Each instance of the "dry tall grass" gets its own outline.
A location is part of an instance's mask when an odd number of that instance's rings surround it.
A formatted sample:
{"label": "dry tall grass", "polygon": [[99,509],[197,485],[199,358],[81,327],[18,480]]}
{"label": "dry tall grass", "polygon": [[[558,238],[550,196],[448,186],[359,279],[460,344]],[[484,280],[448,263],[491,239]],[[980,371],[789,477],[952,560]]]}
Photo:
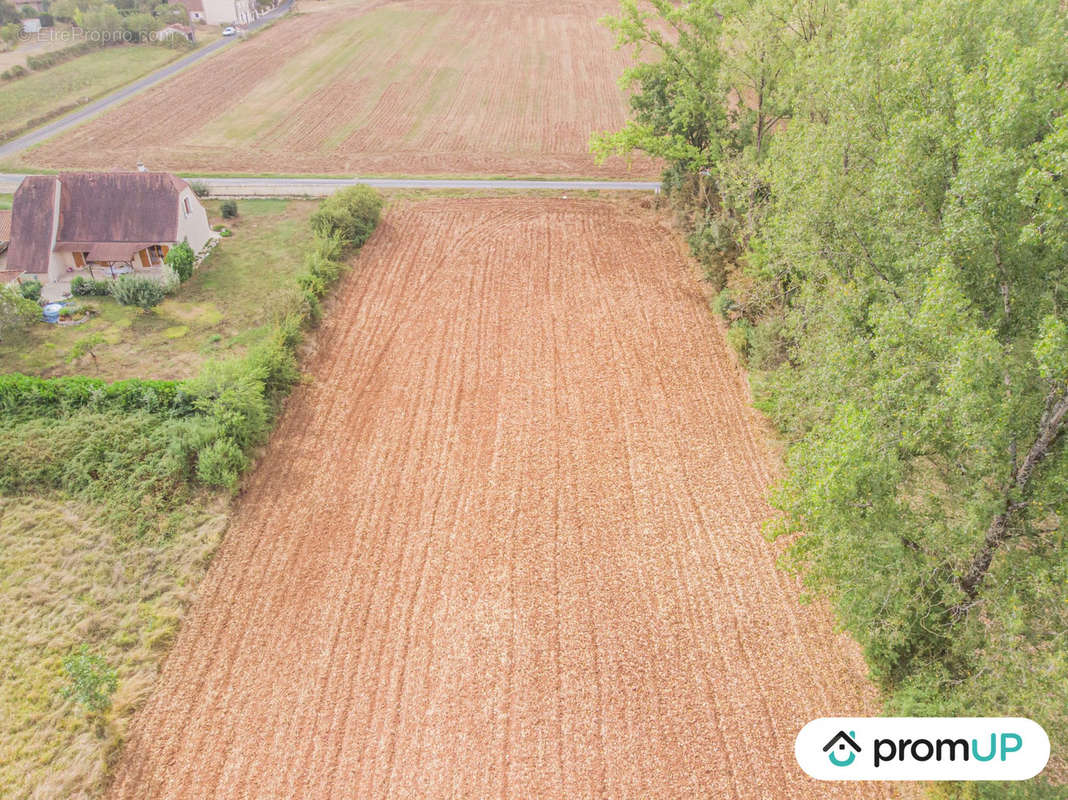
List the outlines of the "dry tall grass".
{"label": "dry tall grass", "polygon": [[[226,503],[217,497],[205,496],[191,509],[179,532],[163,542],[133,539],[97,523],[100,510],[84,503],[53,498],[0,496],[0,679],[0,797],[17,799],[88,798],[99,795],[132,713],[147,696],[163,658],[226,526]],[[63,657],[82,642],[107,659],[121,677],[111,710],[93,719],[60,693],[67,681],[62,668]]]}

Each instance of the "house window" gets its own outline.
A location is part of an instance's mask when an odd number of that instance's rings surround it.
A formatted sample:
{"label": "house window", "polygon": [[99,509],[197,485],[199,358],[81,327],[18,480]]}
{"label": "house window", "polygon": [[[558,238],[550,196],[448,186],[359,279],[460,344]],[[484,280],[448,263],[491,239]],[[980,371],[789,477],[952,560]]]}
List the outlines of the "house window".
{"label": "house window", "polygon": [[188,216],[191,214],[191,206],[190,201],[188,197],[183,199],[184,205],[185,215]]}

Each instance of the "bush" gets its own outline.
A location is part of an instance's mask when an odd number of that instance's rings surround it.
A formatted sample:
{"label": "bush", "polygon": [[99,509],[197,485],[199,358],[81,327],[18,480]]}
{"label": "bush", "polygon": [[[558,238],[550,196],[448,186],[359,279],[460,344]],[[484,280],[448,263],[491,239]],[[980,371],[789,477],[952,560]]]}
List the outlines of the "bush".
{"label": "bush", "polygon": [[111,293],[118,302],[123,305],[139,307],[146,311],[160,304],[165,298],[164,288],[160,282],[149,277],[124,275],[114,282]]}
{"label": "bush", "polygon": [[198,412],[219,424],[223,436],[231,439],[243,449],[259,443],[268,429],[269,413],[265,390],[266,374],[263,365],[256,365],[240,360],[221,362],[207,362],[198,376],[184,383],[184,388],[194,399],[194,406]]}
{"label": "bush", "polygon": [[54,19],[52,15],[48,13],[41,13],[39,16],[40,23],[42,28],[49,28],[54,27]]}
{"label": "bush", "polygon": [[0,291],[0,341],[8,339],[12,335],[24,331],[28,326],[41,317],[41,310],[37,303],[25,298],[9,286],[1,286]]}
{"label": "bush", "polygon": [[35,71],[49,68],[98,49],[99,44],[94,42],[83,42],[41,54],[27,57],[27,64],[30,69]]}
{"label": "bush", "polygon": [[82,276],[75,276],[71,282],[71,293],[76,296],[107,296],[111,294],[112,282],[104,280],[87,279]]}
{"label": "bush", "polygon": [[195,263],[195,255],[190,245],[186,241],[176,245],[169,250],[164,260],[166,265],[173,269],[177,274],[182,282],[186,281],[191,277]]}
{"label": "bush", "polygon": [[736,307],[732,292],[728,289],[724,289],[717,294],[712,304],[713,311],[718,315],[725,318],[732,309]]}
{"label": "bush", "polygon": [[118,680],[116,671],[100,656],[90,653],[87,646],[83,644],[79,650],[67,656],[63,661],[63,668],[70,682],[61,694],[68,698],[72,698],[87,710],[93,712],[103,712],[111,707],[111,695],[117,690]]}
{"label": "bush", "polygon": [[38,280],[32,279],[19,284],[19,292],[23,298],[36,302],[40,300],[42,285]]}
{"label": "bush", "polygon": [[29,74],[29,71],[24,67],[20,65],[14,65],[0,74],[0,78],[4,80],[12,80],[23,77]]}
{"label": "bush", "polygon": [[728,342],[744,362],[748,359],[750,353],[751,343],[752,326],[746,319],[740,319],[728,329],[726,338]]}
{"label": "bush", "polygon": [[131,379],[107,383],[100,379],[77,376],[57,378],[42,378],[13,373],[0,375],[0,410],[10,415],[39,415],[48,417],[85,407],[91,407],[96,410],[143,411],[166,414],[174,418],[194,413],[193,399],[177,382],[167,381]]}
{"label": "bush", "polygon": [[201,181],[190,181],[189,186],[197,198],[205,198],[209,196],[210,190],[208,186]]}
{"label": "bush", "polygon": [[160,284],[165,295],[169,296],[173,294],[179,289],[182,282],[181,278],[174,268],[165,264],[161,271],[160,280]]}
{"label": "bush", "polygon": [[232,219],[238,217],[238,209],[236,200],[230,199],[222,202],[220,208],[221,215],[223,219]]}
{"label": "bush", "polygon": [[238,445],[228,438],[221,438],[213,441],[206,447],[197,451],[197,478],[206,485],[232,489],[237,485],[241,474],[248,465],[248,460]]}
{"label": "bush", "polygon": [[326,199],[314,213],[311,218],[312,229],[319,238],[326,240],[336,239],[343,247],[361,247],[370,236],[378,222],[383,204],[381,194],[369,187],[360,185],[342,189]]}

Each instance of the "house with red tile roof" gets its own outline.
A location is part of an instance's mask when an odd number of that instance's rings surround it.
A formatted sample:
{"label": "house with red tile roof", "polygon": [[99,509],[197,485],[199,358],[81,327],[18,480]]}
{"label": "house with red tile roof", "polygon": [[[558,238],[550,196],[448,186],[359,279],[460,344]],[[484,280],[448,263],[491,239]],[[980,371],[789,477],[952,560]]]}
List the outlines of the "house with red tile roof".
{"label": "house with red tile roof", "polygon": [[185,6],[192,21],[204,22],[210,25],[225,25],[232,24],[244,26],[249,24],[257,19],[259,15],[255,0],[177,0],[181,5]]}
{"label": "house with red tile roof", "polygon": [[26,177],[15,192],[11,213],[11,228],[6,270],[28,274],[48,284],[85,267],[125,265],[137,270],[159,266],[171,246],[186,241],[198,253],[212,237],[206,212],[187,182],[168,173],[118,172],[114,173],[68,173]]}

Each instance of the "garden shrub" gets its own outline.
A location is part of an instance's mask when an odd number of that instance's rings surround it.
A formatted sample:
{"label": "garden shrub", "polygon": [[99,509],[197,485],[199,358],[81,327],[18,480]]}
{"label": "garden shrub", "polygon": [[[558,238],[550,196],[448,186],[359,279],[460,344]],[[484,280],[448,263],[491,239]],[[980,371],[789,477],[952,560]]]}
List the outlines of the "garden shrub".
{"label": "garden shrub", "polygon": [[4,340],[13,335],[21,334],[35,321],[41,318],[41,310],[37,303],[27,299],[10,286],[0,286],[0,340]]}
{"label": "garden shrub", "polygon": [[164,259],[165,264],[173,269],[177,274],[182,282],[188,280],[191,276],[195,265],[196,257],[191,247],[188,243],[183,241],[170,249]]}
{"label": "garden shrub", "polygon": [[118,302],[123,305],[139,307],[146,311],[160,304],[165,298],[164,288],[159,281],[145,276],[125,275],[114,282],[111,293]]}
{"label": "garden shrub", "polygon": [[76,296],[107,296],[111,294],[112,282],[106,280],[88,279],[82,276],[75,276],[71,282],[71,293]]}
{"label": "garden shrub", "polygon": [[165,264],[161,270],[160,283],[165,295],[169,296],[175,293],[179,289],[182,282],[181,278],[174,268]]}
{"label": "garden shrub", "polygon": [[370,187],[359,185],[342,189],[327,198],[313,214],[311,218],[312,229],[318,237],[325,240],[336,239],[345,247],[361,247],[370,236],[379,220],[383,204],[382,196]]}
{"label": "garden shrub", "polygon": [[203,182],[194,180],[195,181],[189,181],[189,186],[197,198],[205,198],[209,196],[210,190],[208,186]]}
{"label": "garden shrub", "polygon": [[33,279],[24,282],[19,285],[19,291],[23,298],[36,302],[40,300],[42,285],[38,280]]}
{"label": "garden shrub", "polygon": [[232,219],[238,217],[238,209],[236,200],[230,199],[222,202],[220,208],[221,215],[223,219]]}

